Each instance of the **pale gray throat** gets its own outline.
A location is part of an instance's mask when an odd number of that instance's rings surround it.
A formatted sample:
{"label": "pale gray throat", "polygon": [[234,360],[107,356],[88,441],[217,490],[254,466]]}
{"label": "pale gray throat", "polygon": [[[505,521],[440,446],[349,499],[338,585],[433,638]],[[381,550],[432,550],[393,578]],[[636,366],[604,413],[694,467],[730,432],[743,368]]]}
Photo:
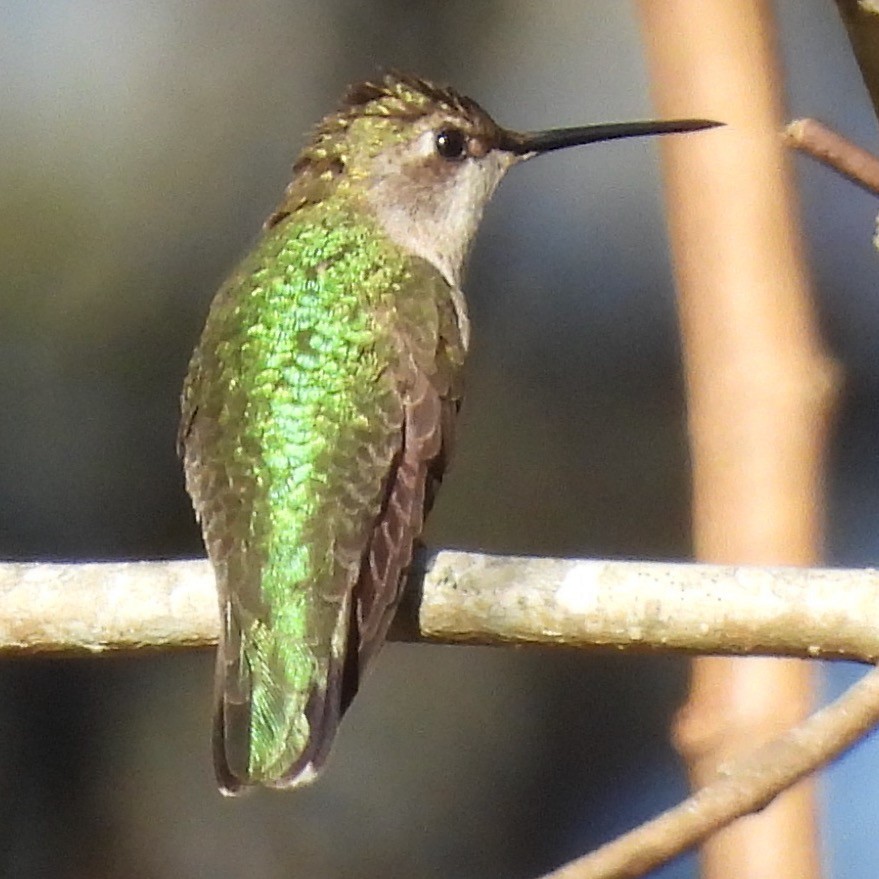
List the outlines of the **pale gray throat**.
{"label": "pale gray throat", "polygon": [[374,160],[366,190],[366,197],[380,225],[395,243],[427,260],[437,268],[452,286],[460,286],[463,264],[487,203],[507,169],[516,161],[516,156],[503,150],[491,150],[485,155],[437,166],[437,157],[425,152],[432,148],[431,131],[426,131],[416,140],[377,156]]}
{"label": "pale gray throat", "polygon": [[465,260],[483,214],[484,208],[507,169],[516,161],[516,157],[504,151],[494,150],[479,159],[470,159],[458,166],[451,166],[447,178],[424,183],[417,175],[406,176],[392,160],[379,163],[367,193],[367,198],[380,225],[391,240],[407,251],[427,261],[437,269],[449,285],[465,349],[469,342],[469,325],[461,284]]}

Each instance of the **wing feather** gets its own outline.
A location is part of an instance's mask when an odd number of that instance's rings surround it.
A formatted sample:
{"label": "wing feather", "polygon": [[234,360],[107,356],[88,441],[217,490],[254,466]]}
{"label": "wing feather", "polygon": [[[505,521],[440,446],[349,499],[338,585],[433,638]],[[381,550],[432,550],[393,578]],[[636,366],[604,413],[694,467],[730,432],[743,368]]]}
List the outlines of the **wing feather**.
{"label": "wing feather", "polygon": [[388,477],[383,504],[365,554],[354,594],[357,610],[359,663],[362,674],[375,656],[384,641],[400,599],[417,540],[422,532],[425,518],[432,505],[436,489],[446,469],[454,439],[454,427],[461,400],[460,370],[465,354],[466,336],[459,323],[453,299],[446,286],[437,300],[438,322],[429,357],[420,357],[414,351],[403,388],[404,414],[401,450]]}

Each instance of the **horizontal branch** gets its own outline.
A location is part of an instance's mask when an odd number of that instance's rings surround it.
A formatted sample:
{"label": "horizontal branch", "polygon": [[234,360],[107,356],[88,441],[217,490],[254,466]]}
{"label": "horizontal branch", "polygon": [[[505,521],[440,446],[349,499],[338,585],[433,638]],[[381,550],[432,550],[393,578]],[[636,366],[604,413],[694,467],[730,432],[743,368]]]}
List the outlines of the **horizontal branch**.
{"label": "horizontal branch", "polygon": [[[432,556],[414,572],[391,637],[399,640],[488,644],[527,644],[646,649],[721,654],[776,654],[875,661],[879,655],[879,572],[866,570],[727,567],[708,565],[507,557],[444,550]],[[206,560],[108,563],[0,563],[0,653],[83,652],[207,646],[217,641],[218,616],[213,574]]]}

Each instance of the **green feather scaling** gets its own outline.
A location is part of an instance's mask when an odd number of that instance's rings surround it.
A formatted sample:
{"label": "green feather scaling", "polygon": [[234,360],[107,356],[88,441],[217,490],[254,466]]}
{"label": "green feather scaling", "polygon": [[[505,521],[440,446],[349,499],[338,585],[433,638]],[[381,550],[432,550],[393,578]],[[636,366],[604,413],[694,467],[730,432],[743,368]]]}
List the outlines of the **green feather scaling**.
{"label": "green feather scaling", "polygon": [[[331,707],[314,716],[313,704],[340,697],[325,690],[340,687],[352,598],[369,533],[379,514],[392,461],[400,451],[406,377],[414,362],[435,372],[442,314],[450,312],[449,287],[432,266],[394,246],[367,217],[333,201],[304,206],[269,230],[215,299],[186,381],[181,441],[185,448],[187,480],[216,571],[225,625],[219,676],[221,782],[232,792],[241,784],[282,782],[321,760],[320,726],[338,721]],[[462,350],[450,352],[452,362],[463,359]]]}

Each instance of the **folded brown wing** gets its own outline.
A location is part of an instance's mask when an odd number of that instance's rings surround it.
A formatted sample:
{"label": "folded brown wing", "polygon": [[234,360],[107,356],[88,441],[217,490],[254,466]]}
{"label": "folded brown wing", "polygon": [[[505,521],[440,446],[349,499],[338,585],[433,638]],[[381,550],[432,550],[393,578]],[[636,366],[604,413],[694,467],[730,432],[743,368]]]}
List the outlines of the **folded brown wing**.
{"label": "folded brown wing", "polygon": [[354,595],[357,654],[357,678],[363,672],[384,641],[402,592],[416,541],[419,537],[450,456],[456,417],[461,401],[460,372],[465,353],[464,343],[452,300],[447,295],[439,302],[434,347],[429,360],[415,354],[409,359],[410,369],[401,377],[404,403],[403,440],[386,482],[384,500],[364,558]]}

